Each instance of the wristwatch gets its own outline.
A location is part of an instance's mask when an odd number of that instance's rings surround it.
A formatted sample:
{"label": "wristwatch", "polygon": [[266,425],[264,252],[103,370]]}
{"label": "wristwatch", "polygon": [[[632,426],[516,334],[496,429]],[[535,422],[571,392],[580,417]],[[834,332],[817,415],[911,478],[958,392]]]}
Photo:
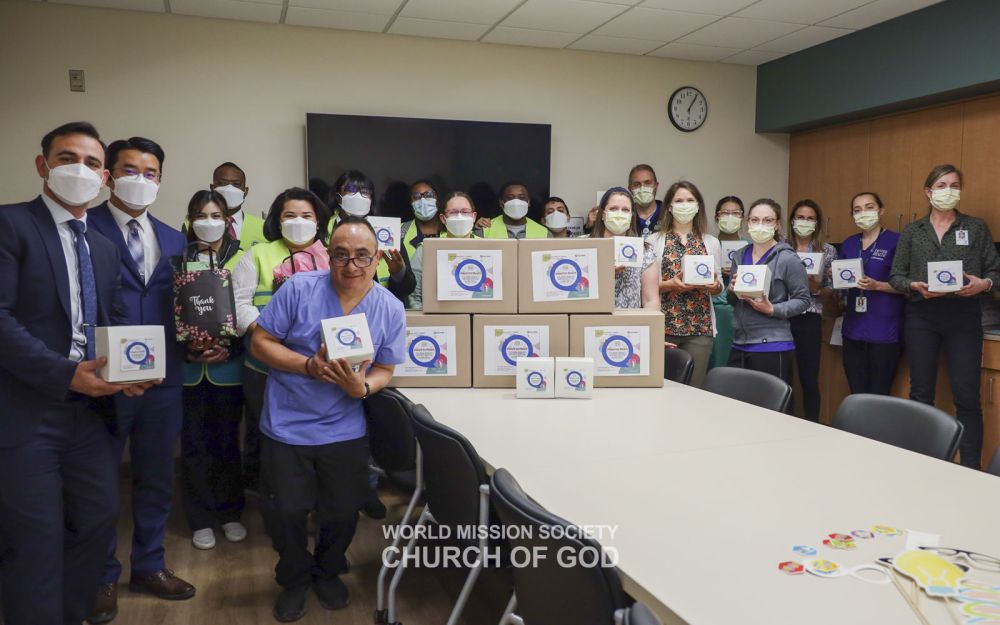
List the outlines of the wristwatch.
{"label": "wristwatch", "polygon": [[369,384],[368,382],[364,382],[365,389],[365,393],[364,394],[360,399],[364,400],[365,399],[369,397],[371,393],[371,389]]}

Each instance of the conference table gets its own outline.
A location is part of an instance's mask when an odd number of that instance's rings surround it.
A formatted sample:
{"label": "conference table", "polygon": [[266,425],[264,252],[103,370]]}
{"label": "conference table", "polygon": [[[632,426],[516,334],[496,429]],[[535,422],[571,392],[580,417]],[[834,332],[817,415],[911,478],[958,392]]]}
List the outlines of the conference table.
{"label": "conference table", "polygon": [[[597,388],[592,399],[517,399],[511,389],[399,389],[414,402],[425,406],[436,419],[464,434],[490,468],[506,468],[541,506],[577,525],[617,528],[601,532],[600,544],[615,552],[626,592],[647,604],[665,623],[719,625],[732,623],[789,624],[921,623],[917,613],[895,585],[870,583],[852,576],[825,579],[808,573],[793,576],[778,569],[779,562],[803,560],[791,547],[812,545],[822,557],[848,568],[902,553],[914,532],[939,535],[941,544],[1000,557],[1000,478],[666,380],[662,388]],[[878,524],[911,532],[858,541],[853,551],[835,550],[821,544],[831,533],[847,533]],[[930,623],[956,623],[944,601],[923,597],[915,603]],[[973,571],[968,577],[1000,584],[1000,575]]]}

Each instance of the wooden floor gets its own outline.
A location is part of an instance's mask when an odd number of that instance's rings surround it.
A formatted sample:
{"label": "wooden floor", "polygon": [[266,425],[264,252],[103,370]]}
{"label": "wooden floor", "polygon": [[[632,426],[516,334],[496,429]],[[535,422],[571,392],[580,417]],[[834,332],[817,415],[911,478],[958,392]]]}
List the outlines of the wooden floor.
{"label": "wooden floor", "polygon": [[[166,539],[167,567],[197,587],[197,595],[189,601],[172,602],[130,593],[127,587],[129,577],[127,552],[131,541],[131,515],[128,508],[128,483],[122,482],[123,509],[119,525],[119,557],[125,566],[119,587],[119,615],[114,621],[114,625],[247,625],[276,623],[272,615],[273,602],[279,591],[272,572],[277,558],[265,533],[255,499],[249,498],[243,521],[248,529],[248,538],[242,543],[227,543],[220,530],[216,532],[217,545],[213,550],[201,551],[193,548],[179,497],[175,501]],[[304,624],[370,625],[373,621],[376,582],[382,550],[390,542],[383,538],[381,523],[362,516],[348,556],[353,568],[343,579],[351,592],[351,603],[346,609],[331,612],[322,608],[312,593],[309,598],[306,617],[298,622]],[[444,625],[467,573],[459,569],[433,570],[407,570],[398,593],[399,619],[403,625]],[[488,570],[481,575],[459,622],[465,625],[490,625],[498,622],[510,593],[509,575],[506,571]],[[390,511],[385,523],[398,521],[405,509],[406,495],[398,491],[383,489],[379,492]]]}

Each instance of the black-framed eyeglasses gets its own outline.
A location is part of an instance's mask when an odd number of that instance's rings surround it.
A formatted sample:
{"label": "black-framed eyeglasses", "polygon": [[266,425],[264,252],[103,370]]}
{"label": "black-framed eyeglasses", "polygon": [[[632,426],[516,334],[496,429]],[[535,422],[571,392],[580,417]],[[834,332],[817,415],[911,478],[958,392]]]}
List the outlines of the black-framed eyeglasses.
{"label": "black-framed eyeglasses", "polygon": [[411,193],[411,200],[417,200],[422,198],[435,199],[438,197],[434,191],[426,191],[418,193],[417,192]]}
{"label": "black-framed eyeglasses", "polygon": [[374,260],[373,256],[364,255],[354,256],[334,255],[331,259],[333,264],[339,267],[346,267],[349,263],[353,263],[357,268],[366,268],[370,266]]}
{"label": "black-framed eyeglasses", "polygon": [[372,190],[367,187],[354,184],[347,184],[342,187],[341,196],[357,193],[370,200],[372,196]]}
{"label": "black-framed eyeglasses", "polygon": [[937,554],[943,557],[960,557],[967,561],[974,568],[992,571],[1000,571],[1000,558],[970,551],[954,548],[931,546],[920,546],[919,549],[929,551]]}

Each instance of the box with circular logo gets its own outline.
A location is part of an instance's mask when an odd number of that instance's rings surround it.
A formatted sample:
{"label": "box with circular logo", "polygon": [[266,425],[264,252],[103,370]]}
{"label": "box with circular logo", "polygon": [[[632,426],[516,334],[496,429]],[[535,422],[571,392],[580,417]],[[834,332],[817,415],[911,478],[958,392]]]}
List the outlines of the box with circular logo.
{"label": "box with circular logo", "polygon": [[343,359],[353,365],[371,360],[374,356],[374,350],[365,312],[344,316],[325,319],[321,321],[321,328],[328,361]]}
{"label": "box with circular logo", "polygon": [[748,297],[752,299],[756,299],[762,297],[765,293],[769,293],[772,273],[768,265],[738,265],[736,276],[733,281],[733,290],[735,294],[741,297]]}
{"label": "box with circular logo", "polygon": [[95,357],[107,357],[107,364],[98,371],[99,376],[107,382],[116,383],[127,383],[161,379],[165,378],[165,336],[163,326],[112,326],[95,328]]}
{"label": "box with circular logo", "polygon": [[567,357],[557,357],[555,361],[554,381],[556,398],[589,399],[593,398],[594,374],[594,362],[592,358]]}
{"label": "box with circular logo", "polygon": [[570,315],[570,357],[591,358],[594,362],[594,387],[659,387],[663,385],[664,317],[663,312],[640,310],[618,310],[609,315]]}
{"label": "box with circular logo", "polygon": [[389,387],[410,387],[467,388],[471,386],[472,378],[471,341],[471,320],[469,314],[425,314],[417,312],[406,312],[406,361],[396,366]]}
{"label": "box with circular logo", "polygon": [[517,267],[518,259],[518,240],[430,238],[423,241],[423,268],[422,277],[423,313],[516,313],[518,293]]}
{"label": "box with circular logo", "polygon": [[615,250],[615,266],[643,268],[644,246],[644,240],[640,237],[615,236],[613,238]]}
{"label": "box with circular logo", "polygon": [[568,315],[473,315],[473,386],[479,388],[516,388],[516,359],[524,357],[554,357],[569,355],[568,324]]}
{"label": "box with circular logo", "polygon": [[739,252],[749,244],[743,240],[722,240],[720,243],[723,262],[726,267],[730,267],[735,258],[738,265],[741,259]]}
{"label": "box with circular logo", "polygon": [[376,234],[376,238],[379,250],[393,249],[398,250],[401,246],[401,218],[370,216],[366,218],[373,228]]}
{"label": "box with circular logo", "polygon": [[684,283],[688,285],[695,285],[702,286],[715,284],[715,257],[710,255],[684,255],[682,263],[683,279]]}
{"label": "box with circular logo", "polygon": [[820,252],[796,252],[802,261],[808,275],[813,276],[818,276],[822,274],[824,267],[824,255]]}
{"label": "box with circular logo", "polygon": [[833,282],[833,289],[843,289],[856,288],[859,280],[864,276],[862,259],[856,258],[854,259],[846,259],[834,260],[831,265]]}
{"label": "box with circular logo", "polygon": [[963,263],[960,259],[953,261],[936,261],[928,262],[927,278],[928,290],[932,292],[954,292],[960,290],[964,284]]}
{"label": "box with circular logo", "polygon": [[546,399],[555,397],[555,387],[553,380],[555,361],[552,357],[523,357],[516,360],[516,397],[532,399]]}
{"label": "box with circular logo", "polygon": [[614,243],[612,238],[586,239],[525,239],[518,242],[518,261],[519,281],[518,313],[610,313],[614,307],[615,272]]}

